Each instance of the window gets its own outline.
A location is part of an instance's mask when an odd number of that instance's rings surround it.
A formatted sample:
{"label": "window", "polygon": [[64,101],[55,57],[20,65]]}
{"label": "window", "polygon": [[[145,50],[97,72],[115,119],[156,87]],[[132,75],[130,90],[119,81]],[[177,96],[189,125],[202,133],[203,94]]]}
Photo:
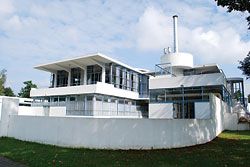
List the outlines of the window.
{"label": "window", "polygon": [[76,97],[74,96],[70,96],[69,100],[72,101],[76,101]]}
{"label": "window", "polygon": [[81,83],[82,78],[81,77],[81,71],[83,71],[79,68],[72,68],[71,71],[71,86],[74,86],[82,84]]}
{"label": "window", "polygon": [[58,97],[52,97],[52,102],[58,102]]}
{"label": "window", "polygon": [[66,97],[65,96],[61,96],[60,98],[59,96],[59,102],[65,102],[66,101]]}
{"label": "window", "polygon": [[195,111],[194,102],[187,102],[183,103],[179,102],[177,103],[173,103],[173,105],[174,117],[178,119],[179,118],[194,119],[195,117]]}
{"label": "window", "polygon": [[68,72],[61,70],[63,71],[57,71],[57,87],[62,87],[67,86],[68,82]]}
{"label": "window", "polygon": [[96,84],[97,82],[101,82],[102,68],[100,66],[96,65],[91,65],[93,66],[87,66],[87,83],[90,84]]}

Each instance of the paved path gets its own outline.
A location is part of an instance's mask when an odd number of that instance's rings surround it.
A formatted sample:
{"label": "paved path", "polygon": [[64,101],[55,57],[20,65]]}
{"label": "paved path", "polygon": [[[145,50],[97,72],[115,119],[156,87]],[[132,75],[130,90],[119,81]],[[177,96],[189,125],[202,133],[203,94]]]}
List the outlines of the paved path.
{"label": "paved path", "polygon": [[13,161],[3,157],[0,157],[0,167],[25,167],[25,166]]}

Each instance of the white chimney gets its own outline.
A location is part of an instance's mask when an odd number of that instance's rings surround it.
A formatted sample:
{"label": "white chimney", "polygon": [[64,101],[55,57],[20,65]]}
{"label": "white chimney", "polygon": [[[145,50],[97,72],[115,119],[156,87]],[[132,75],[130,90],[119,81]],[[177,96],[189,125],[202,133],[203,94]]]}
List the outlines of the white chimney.
{"label": "white chimney", "polygon": [[173,25],[174,39],[174,53],[178,53],[178,39],[177,24],[178,17],[179,16],[175,15],[173,17]]}
{"label": "white chimney", "polygon": [[174,44],[173,53],[171,53],[170,49],[164,49],[164,55],[161,56],[161,64],[167,63],[170,64],[171,68],[172,66],[174,71],[175,70],[177,69],[177,71],[180,69],[188,69],[193,68],[193,55],[188,53],[180,52],[179,53],[178,46],[178,40],[177,23],[178,17],[179,16],[175,15],[173,17],[173,26]]}

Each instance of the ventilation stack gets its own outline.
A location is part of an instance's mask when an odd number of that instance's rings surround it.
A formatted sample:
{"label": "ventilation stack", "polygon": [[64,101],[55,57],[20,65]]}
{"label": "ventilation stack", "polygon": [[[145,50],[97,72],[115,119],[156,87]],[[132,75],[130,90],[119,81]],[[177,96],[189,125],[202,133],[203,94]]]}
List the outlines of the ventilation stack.
{"label": "ventilation stack", "polygon": [[164,54],[161,58],[161,64],[165,64],[170,63],[173,69],[188,69],[193,67],[193,55],[189,54],[190,53],[179,52],[178,43],[178,17],[179,16],[175,15],[173,17],[173,31],[174,41],[173,43],[174,49],[173,53],[169,52],[165,52]]}

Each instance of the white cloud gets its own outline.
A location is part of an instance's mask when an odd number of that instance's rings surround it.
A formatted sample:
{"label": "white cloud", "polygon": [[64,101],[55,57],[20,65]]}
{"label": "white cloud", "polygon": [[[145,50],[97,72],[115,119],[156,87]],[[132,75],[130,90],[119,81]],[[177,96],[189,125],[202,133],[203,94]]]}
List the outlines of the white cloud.
{"label": "white cloud", "polygon": [[168,20],[170,20],[170,17],[168,17],[161,11],[157,10],[153,7],[150,7],[146,9],[144,13],[140,18],[136,28],[136,35],[137,33],[136,39],[137,45],[139,49],[144,50],[156,50],[164,48],[169,43],[171,38],[171,34],[169,33],[171,29],[168,24]]}
{"label": "white cloud", "polygon": [[[179,22],[180,22],[178,30],[179,34],[179,50],[192,53],[197,59],[204,63],[222,63],[235,64],[246,56],[250,48],[250,41],[245,41],[241,40],[240,34],[236,29],[232,27],[228,27],[228,23],[224,22],[224,24],[221,22],[215,23],[209,26],[211,28],[203,27],[194,27],[194,25],[190,27],[181,23],[183,19],[180,16]],[[173,37],[172,34],[172,19],[167,14],[163,13],[160,9],[156,9],[155,7],[150,7],[145,10],[143,15],[141,16],[137,25],[137,49],[147,51],[154,50],[158,50],[168,46],[172,46]],[[190,10],[188,10],[188,15],[193,15]],[[198,10],[199,14],[202,11]],[[195,13],[198,12],[194,10],[194,14]],[[209,23],[209,20],[205,21]],[[184,11],[183,16],[185,13],[185,9]]]}
{"label": "white cloud", "polygon": [[[179,14],[179,26],[180,50],[193,53],[196,58],[204,62],[231,63],[245,55],[246,50],[249,49],[249,42],[243,41],[241,39],[245,32],[246,26],[244,18],[240,19],[232,14],[225,14],[225,10],[220,7],[218,11],[216,7],[212,2],[200,0],[188,1],[167,1],[163,0],[151,1],[135,1],[129,0],[125,1],[121,0],[113,1],[62,1],[58,0],[52,1],[33,1],[29,0],[21,1],[14,1],[0,0],[0,69],[5,67],[8,71],[8,82],[14,86],[15,90],[19,90],[23,81],[30,79],[43,86],[49,79],[46,73],[37,71],[32,68],[35,65],[61,59],[65,57],[76,56],[92,52],[103,52],[110,55],[114,55],[121,60],[126,59],[135,65],[139,64],[143,67],[147,66],[148,62],[156,61],[154,56],[157,55],[159,60],[161,49],[172,45],[172,14]],[[21,71],[23,75],[15,75]],[[142,56],[146,62],[141,61]],[[143,55],[149,55],[149,51],[152,57]]]}
{"label": "white cloud", "polygon": [[14,12],[15,9],[11,1],[9,0],[0,0],[0,15],[10,14]]}

